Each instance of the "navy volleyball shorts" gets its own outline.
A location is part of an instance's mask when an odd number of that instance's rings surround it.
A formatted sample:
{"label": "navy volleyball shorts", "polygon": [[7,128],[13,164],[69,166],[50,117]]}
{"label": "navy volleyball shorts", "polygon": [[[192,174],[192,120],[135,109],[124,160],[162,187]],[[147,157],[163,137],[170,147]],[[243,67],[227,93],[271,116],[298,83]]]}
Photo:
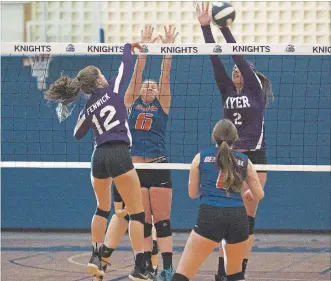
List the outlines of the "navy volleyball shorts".
{"label": "navy volleyball shorts", "polygon": [[247,240],[249,236],[249,232],[248,219],[245,207],[220,207],[203,204],[201,204],[199,208],[197,222],[194,228],[195,232],[204,237],[218,243],[224,239],[229,244],[233,244],[243,242]]}
{"label": "navy volleyball shorts", "polygon": [[123,142],[108,142],[100,145],[101,146],[96,147],[92,155],[91,164],[92,176],[99,179],[105,179],[110,177],[114,178],[123,174],[133,169],[134,168],[130,154],[129,147],[127,143]]}
{"label": "navy volleyball shorts", "polygon": [[267,164],[267,160],[266,151],[261,150],[257,150],[255,151],[247,151],[241,152],[246,155],[247,155],[250,160],[253,164]]}
{"label": "navy volleyball shorts", "polygon": [[[164,169],[137,169],[137,173],[142,187],[146,188],[155,187],[172,188],[172,183],[171,174],[170,170]],[[168,163],[166,157],[160,157],[151,162],[152,163]]]}

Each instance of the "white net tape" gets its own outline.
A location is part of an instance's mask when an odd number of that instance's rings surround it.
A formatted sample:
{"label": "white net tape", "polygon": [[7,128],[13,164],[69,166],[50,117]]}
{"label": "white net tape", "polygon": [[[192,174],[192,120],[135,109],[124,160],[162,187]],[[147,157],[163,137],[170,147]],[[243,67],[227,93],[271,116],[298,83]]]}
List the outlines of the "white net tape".
{"label": "white net tape", "polygon": [[[297,45],[289,44],[291,45],[278,44],[274,45],[260,44],[197,44],[143,44],[144,51],[141,52],[151,55],[206,55],[210,54],[229,55],[237,54],[256,55],[326,55],[331,54],[331,45]],[[104,54],[122,54],[124,44],[91,44],[79,43],[75,44],[69,43],[52,43],[30,44],[3,42],[1,45],[1,53],[7,55],[15,55],[22,54],[26,55],[35,54],[45,54],[58,55],[62,54],[71,55],[79,54],[83,55]]]}

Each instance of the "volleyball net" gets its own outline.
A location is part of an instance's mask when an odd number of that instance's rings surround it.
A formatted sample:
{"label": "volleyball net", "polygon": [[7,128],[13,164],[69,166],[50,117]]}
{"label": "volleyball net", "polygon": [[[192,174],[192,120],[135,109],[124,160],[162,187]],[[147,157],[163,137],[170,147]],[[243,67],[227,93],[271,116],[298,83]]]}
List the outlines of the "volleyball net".
{"label": "volleyball net", "polygon": [[[221,96],[215,82],[209,55],[219,55],[230,74],[234,64],[231,55],[242,54],[256,65],[257,70],[265,74],[272,83],[275,100],[269,103],[265,116],[265,132],[267,145],[268,165],[257,167],[263,170],[330,171],[330,136],[331,46],[323,45],[264,45],[230,44],[173,45],[143,44],[144,53],[148,55],[145,70],[143,75],[144,79],[159,80],[163,55],[172,55],[171,86],[172,101],[166,135],[169,164],[149,165],[151,167],[186,169],[196,153],[202,148],[212,144],[211,137],[212,129],[216,122],[222,118],[222,105]],[[120,63],[123,44],[64,44],[60,43],[30,44],[2,43],[1,81],[2,85],[1,103],[2,107],[2,167],[67,167],[88,168],[93,146],[91,134],[77,143],[72,134],[77,116],[85,101],[83,97],[72,107],[72,116],[60,124],[56,116],[55,106],[44,100],[42,92],[63,73],[70,76],[76,76],[78,71],[88,65],[94,65],[100,68],[107,79],[116,74]],[[137,167],[144,167],[138,163]]]}
{"label": "volleyball net", "polygon": [[[330,229],[330,171],[330,128],[331,106],[330,102],[331,80],[331,46],[291,45],[219,45],[213,44],[191,45],[146,45],[143,53],[148,54],[143,79],[159,80],[162,59],[165,54],[172,55],[171,86],[172,99],[166,134],[166,144],[169,163],[145,163],[135,164],[136,168],[171,169],[173,184],[173,194],[172,224],[174,229],[190,229],[195,222],[195,216],[198,203],[189,199],[187,195],[188,170],[193,157],[201,149],[212,145],[211,134],[213,127],[223,116],[221,95],[215,82],[209,55],[219,55],[230,75],[234,64],[231,55],[240,54],[255,64],[258,71],[264,73],[272,82],[275,99],[269,105],[265,112],[265,130],[267,149],[268,165],[257,165],[257,169],[268,171],[265,199],[261,203],[261,209],[256,228],[269,229],[304,229],[323,230]],[[72,115],[60,124],[56,115],[56,105],[43,100],[43,92],[62,74],[76,76],[78,71],[88,65],[98,66],[107,79],[117,74],[124,44],[24,44],[2,43],[1,75],[1,153],[3,209],[6,214],[1,219],[4,228],[50,228],[81,229],[89,225],[90,215],[95,207],[95,200],[92,192],[88,170],[93,149],[93,137],[91,132],[79,142],[74,139],[73,131],[78,115],[86,100],[83,95],[72,107]]]}

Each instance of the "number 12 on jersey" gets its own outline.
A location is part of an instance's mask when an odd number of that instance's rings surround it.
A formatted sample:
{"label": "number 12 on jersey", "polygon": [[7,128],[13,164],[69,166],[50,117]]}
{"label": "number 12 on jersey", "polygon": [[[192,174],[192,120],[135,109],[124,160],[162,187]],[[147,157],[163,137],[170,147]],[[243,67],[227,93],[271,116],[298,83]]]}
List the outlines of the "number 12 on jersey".
{"label": "number 12 on jersey", "polygon": [[105,106],[100,112],[100,116],[101,118],[107,115],[107,116],[103,124],[103,129],[99,122],[98,118],[94,115],[93,114],[92,121],[95,125],[97,130],[100,135],[104,133],[104,131],[108,131],[114,127],[120,124],[120,121],[118,120],[111,122],[114,117],[116,113],[116,111],[115,107],[108,105],[109,106]]}

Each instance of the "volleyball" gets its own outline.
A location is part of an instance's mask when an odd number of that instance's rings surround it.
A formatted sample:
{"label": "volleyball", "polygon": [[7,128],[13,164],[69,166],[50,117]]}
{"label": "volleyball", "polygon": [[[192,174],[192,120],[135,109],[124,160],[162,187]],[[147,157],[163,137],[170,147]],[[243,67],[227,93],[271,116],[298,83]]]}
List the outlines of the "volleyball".
{"label": "volleyball", "polygon": [[226,2],[217,2],[212,5],[212,17],[214,24],[218,26],[219,27],[226,27],[230,26],[233,22],[235,18],[235,9],[230,3]]}

